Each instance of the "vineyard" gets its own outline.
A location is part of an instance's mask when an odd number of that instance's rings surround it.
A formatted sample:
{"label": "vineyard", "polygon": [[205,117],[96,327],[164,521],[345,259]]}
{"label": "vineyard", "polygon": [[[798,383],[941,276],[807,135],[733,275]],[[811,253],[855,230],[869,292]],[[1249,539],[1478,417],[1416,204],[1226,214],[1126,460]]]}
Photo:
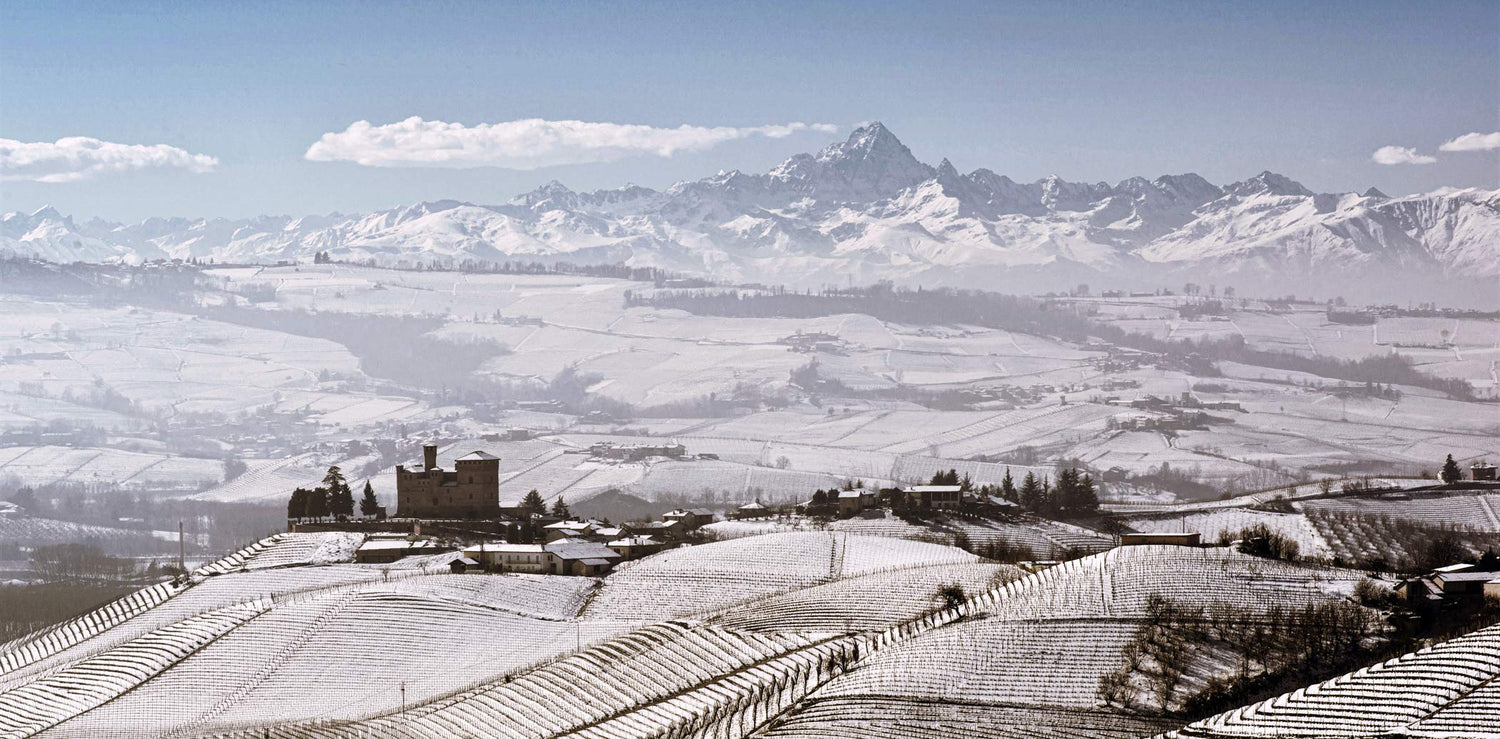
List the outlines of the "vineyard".
{"label": "vineyard", "polygon": [[[833,531],[804,531],[756,535],[672,550],[623,565],[604,579],[553,576],[449,574],[444,555],[381,566],[348,563],[354,538],[341,534],[281,534],[198,569],[186,583],[148,588],[100,610],[0,648],[0,735],[20,737],[236,736],[245,737],[476,736],[702,736],[853,737],[874,726],[905,736],[936,737],[959,727],[982,737],[1139,737],[1181,725],[1107,702],[1100,687],[1122,668],[1160,602],[1253,621],[1274,608],[1346,603],[1361,573],[1260,559],[1226,549],[1147,546],[1111,550],[1032,573],[935,543]],[[1193,658],[1176,691],[1188,696],[1232,669],[1231,655],[1209,648]],[[1136,706],[1153,706],[1149,686],[1127,684]],[[66,702],[49,697],[70,685]]]}

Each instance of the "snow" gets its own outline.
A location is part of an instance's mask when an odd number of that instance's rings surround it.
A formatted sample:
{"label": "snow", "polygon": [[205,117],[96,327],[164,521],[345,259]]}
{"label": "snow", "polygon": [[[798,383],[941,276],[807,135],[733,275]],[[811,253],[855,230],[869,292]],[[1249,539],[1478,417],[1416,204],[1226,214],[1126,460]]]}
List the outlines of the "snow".
{"label": "snow", "polygon": [[1477,278],[1500,276],[1494,245],[1500,229],[1500,191],[1453,190],[1396,198],[1319,194],[1270,171],[1220,189],[1192,173],[1103,183],[1068,182],[1054,175],[1025,185],[983,169],[964,175],[945,160],[937,169],[919,161],[890,130],[875,122],[814,155],[798,154],[763,175],[725,173],[657,192],[642,188],[577,194],[555,182],[499,206],[437,201],[362,215],[294,218],[282,216],[229,221],[151,219],[140,224],[77,223],[51,209],[7,214],[0,230],[0,250],[65,262],[198,257],[246,263],[303,258],[327,250],[337,257],[380,261],[562,259],[578,262],[617,262],[701,273],[711,264],[718,278],[817,285],[881,279],[979,287],[1005,280],[1068,286],[1082,269],[1161,277],[1186,268],[1230,271],[1247,280],[1304,275],[1308,266],[1337,266],[1352,276],[1366,268],[1420,268],[1438,276]]}

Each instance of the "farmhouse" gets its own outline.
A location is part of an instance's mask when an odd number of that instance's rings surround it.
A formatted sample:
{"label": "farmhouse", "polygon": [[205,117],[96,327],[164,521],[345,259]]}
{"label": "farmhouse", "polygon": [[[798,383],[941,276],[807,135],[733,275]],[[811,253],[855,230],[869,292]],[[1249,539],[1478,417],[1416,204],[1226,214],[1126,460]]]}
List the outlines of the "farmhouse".
{"label": "farmhouse", "polygon": [[1497,481],[1497,469],[1495,465],[1488,464],[1484,460],[1471,465],[1471,479],[1475,481]]}
{"label": "farmhouse", "polygon": [[874,506],[876,502],[876,495],[874,491],[860,489],[840,491],[837,500],[839,515],[853,515]]}
{"label": "farmhouse", "polygon": [[481,451],[474,451],[457,458],[454,471],[443,470],[437,463],[437,446],[425,445],[423,467],[419,470],[410,470],[399,464],[396,469],[398,515],[409,518],[486,518],[499,516],[499,458]]}
{"label": "farmhouse", "polygon": [[405,537],[385,537],[375,534],[355,550],[355,562],[377,564],[394,562],[408,556],[435,554],[452,547],[444,547],[436,541],[409,539]]}
{"label": "farmhouse", "polygon": [[765,516],[769,514],[769,509],[757,500],[740,506],[733,512],[732,517],[736,519],[742,519],[757,518]]}
{"label": "farmhouse", "polygon": [[916,509],[958,509],[961,503],[962,489],[960,485],[917,485],[903,489],[908,507]]}
{"label": "farmhouse", "polygon": [[1405,598],[1412,609],[1430,613],[1440,608],[1477,605],[1489,596],[1500,596],[1500,572],[1483,570],[1472,564],[1460,563],[1438,568],[1424,576],[1403,581],[1394,589],[1397,594]]}

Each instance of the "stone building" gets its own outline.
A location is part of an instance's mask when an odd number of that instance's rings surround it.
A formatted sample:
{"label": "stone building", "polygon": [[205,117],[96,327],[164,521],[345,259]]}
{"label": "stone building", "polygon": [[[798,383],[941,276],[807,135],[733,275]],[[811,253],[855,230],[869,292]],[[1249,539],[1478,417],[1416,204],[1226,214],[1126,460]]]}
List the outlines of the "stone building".
{"label": "stone building", "polygon": [[498,487],[499,475],[499,458],[481,451],[474,451],[456,458],[454,470],[445,470],[437,465],[437,446],[428,445],[423,448],[424,454],[423,467],[419,470],[410,470],[401,465],[396,466],[397,515],[407,518],[491,518],[500,516]]}

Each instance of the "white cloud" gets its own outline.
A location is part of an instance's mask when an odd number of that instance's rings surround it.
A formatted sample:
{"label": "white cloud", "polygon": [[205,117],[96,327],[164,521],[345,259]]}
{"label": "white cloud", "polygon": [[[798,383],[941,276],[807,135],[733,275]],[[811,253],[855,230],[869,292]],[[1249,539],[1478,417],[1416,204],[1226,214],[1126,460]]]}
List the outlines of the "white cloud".
{"label": "white cloud", "polygon": [[1418,154],[1414,148],[1394,146],[1385,146],[1376,150],[1372,155],[1372,161],[1379,164],[1386,165],[1419,164],[1430,164],[1436,162],[1436,158],[1428,155]]}
{"label": "white cloud", "polygon": [[376,126],[361,119],[341,132],[325,133],[304,155],[310,161],[348,161],[374,167],[434,167],[457,168],[495,167],[518,170],[529,170],[558,165],[607,162],[640,155],[668,157],[680,151],[702,151],[725,142],[756,136],[782,138],[803,131],[834,133],[836,125],[796,123],[750,127],[702,127],[685,125],[675,128],[591,122],[530,119],[471,126],[412,117],[400,122]]}
{"label": "white cloud", "polygon": [[1452,152],[1487,151],[1500,149],[1500,132],[1486,134],[1475,132],[1459,136],[1439,146],[1440,151]]}
{"label": "white cloud", "polygon": [[24,142],[0,138],[0,179],[58,183],[79,181],[107,174],[147,169],[182,169],[192,172],[208,172],[218,165],[218,160],[211,156],[190,153],[182,149],[164,144],[148,145],[119,144],[86,137],[66,137],[53,142]]}

